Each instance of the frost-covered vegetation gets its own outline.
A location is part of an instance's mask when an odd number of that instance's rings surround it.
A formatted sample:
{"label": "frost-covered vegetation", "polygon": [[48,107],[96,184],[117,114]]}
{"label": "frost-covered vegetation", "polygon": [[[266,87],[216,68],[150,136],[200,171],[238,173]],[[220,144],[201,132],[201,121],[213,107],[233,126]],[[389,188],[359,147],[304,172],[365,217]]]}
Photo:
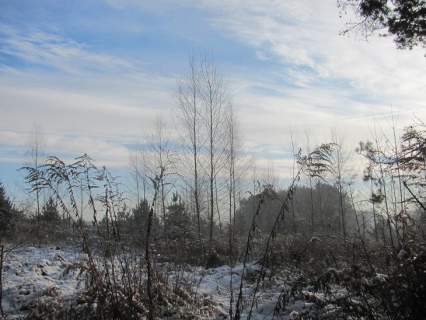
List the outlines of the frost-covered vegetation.
{"label": "frost-covered vegetation", "polygon": [[[388,151],[378,143],[360,143],[356,155],[365,159],[363,181],[369,191],[369,199],[359,199],[353,181],[347,181],[342,147],[335,142],[320,145],[307,154],[300,151],[296,154],[291,182],[287,189],[281,191],[269,181],[255,179],[252,190],[246,198],[237,197],[244,186],[236,154],[223,157],[211,181],[205,169],[211,159],[200,157],[201,169],[191,175],[177,174],[179,159],[173,158],[171,149],[166,157],[152,157],[150,166],[134,166],[138,183],[137,191],[144,190],[134,207],[117,179],[104,167],[98,168],[86,154],[67,163],[56,157],[49,157],[36,165],[24,167],[27,185],[35,196],[34,210],[17,208],[1,185],[1,313],[6,318],[48,319],[348,319],[421,319],[425,313],[426,273],[424,188],[426,135],[422,125],[407,127],[397,142]],[[166,149],[157,144],[160,153]],[[38,206],[38,199],[47,199]]]}

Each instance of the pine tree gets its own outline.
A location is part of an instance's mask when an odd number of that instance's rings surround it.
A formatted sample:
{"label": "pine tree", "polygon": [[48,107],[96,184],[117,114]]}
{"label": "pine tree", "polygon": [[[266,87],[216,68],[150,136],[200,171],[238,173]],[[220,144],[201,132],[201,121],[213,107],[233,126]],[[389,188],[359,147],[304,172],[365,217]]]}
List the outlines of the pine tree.
{"label": "pine tree", "polygon": [[0,185],[0,238],[2,238],[8,234],[11,230],[13,227],[13,217],[15,210],[12,202],[8,197],[4,186],[1,182]]}
{"label": "pine tree", "polygon": [[41,219],[46,222],[51,223],[55,223],[59,221],[60,219],[59,210],[58,212],[57,204],[53,198],[49,196],[49,198],[42,208]]}

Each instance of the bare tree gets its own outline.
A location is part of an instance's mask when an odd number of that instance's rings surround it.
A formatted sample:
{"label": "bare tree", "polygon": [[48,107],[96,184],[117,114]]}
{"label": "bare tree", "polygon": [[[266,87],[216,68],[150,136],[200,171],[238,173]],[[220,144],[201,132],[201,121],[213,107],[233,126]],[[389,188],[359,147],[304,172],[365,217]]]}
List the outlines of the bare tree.
{"label": "bare tree", "polygon": [[136,189],[136,198],[138,204],[143,200],[147,200],[147,177],[145,173],[146,165],[146,159],[145,150],[141,147],[131,153],[129,159],[130,172],[131,176],[134,181]]}
{"label": "bare tree", "polygon": [[332,181],[338,190],[339,202],[339,229],[344,239],[346,239],[347,233],[346,227],[347,225],[345,201],[344,178],[346,171],[346,165],[349,155],[345,153],[341,142],[334,133],[333,135],[333,142],[329,143],[325,143],[314,149],[314,151],[310,152],[307,161],[307,175],[312,178],[317,178],[325,181],[327,180]]}
{"label": "bare tree", "polygon": [[153,277],[152,263],[150,253],[152,221],[153,221],[154,207],[158,196],[158,192],[164,179],[164,175],[165,167],[160,166],[159,170],[159,174],[155,174],[155,178],[150,178],[153,185],[154,193],[152,203],[149,212],[147,227],[145,243],[145,256],[147,272],[147,284],[148,306],[148,319],[151,320],[155,319],[155,307],[153,291],[152,287]]}
{"label": "bare tree", "polygon": [[202,102],[204,107],[203,118],[207,134],[207,146],[208,160],[207,160],[209,187],[209,250],[211,253],[213,241],[214,218],[215,202],[215,188],[217,176],[223,167],[224,152],[225,132],[224,128],[225,118],[226,96],[222,78],[219,74],[215,66],[205,58],[201,63],[200,84],[200,90]]}
{"label": "bare tree", "polygon": [[[290,136],[291,141],[292,155],[293,160],[292,163],[292,178],[294,181],[295,176],[295,172],[297,164],[297,155],[294,141],[292,133]],[[295,234],[297,231],[297,227],[295,213],[295,205],[296,207],[295,200],[296,189],[295,187],[293,191],[294,195],[291,199],[291,204],[292,224],[292,230]]]}
{"label": "bare tree", "polygon": [[[227,118],[228,140],[228,177],[229,183],[228,181],[229,214],[230,236],[230,242],[233,238],[233,221],[234,221],[237,208],[237,173],[236,175],[238,156],[238,128],[234,112],[232,105],[230,106]],[[231,251],[232,254],[232,248]]]}
{"label": "bare tree", "polygon": [[189,58],[189,72],[185,78],[180,83],[178,89],[178,96],[179,108],[181,116],[181,120],[185,131],[184,137],[185,143],[189,144],[192,160],[193,179],[191,188],[192,190],[195,206],[195,212],[197,220],[197,227],[199,244],[202,251],[204,252],[201,233],[201,228],[200,179],[199,167],[200,163],[199,154],[202,147],[201,136],[200,110],[201,106],[200,87],[200,69],[194,57]]}
{"label": "bare tree", "polygon": [[394,247],[394,243],[392,227],[392,218],[389,206],[388,186],[386,176],[386,168],[381,159],[386,158],[385,153],[382,148],[380,144],[378,137],[376,133],[375,142],[375,148],[374,152],[376,165],[378,163],[380,178],[379,177],[380,188],[380,192],[383,198],[384,206],[385,204],[385,209],[387,224],[391,246]]}
{"label": "bare tree", "polygon": [[[163,226],[165,226],[166,216],[166,201],[167,197],[170,192],[170,187],[173,183],[172,178],[176,172],[174,171],[175,165],[175,155],[167,132],[165,123],[163,122],[161,118],[158,118],[156,124],[155,133],[150,138],[149,149],[146,155],[145,168],[144,170],[147,177],[155,177],[157,172],[163,172],[159,177],[158,186],[158,195],[156,198],[159,202],[161,217],[163,221]],[[167,241],[167,233],[164,228],[163,234]]]}
{"label": "bare tree", "polygon": [[[311,209],[310,216],[310,232],[311,236],[312,236],[314,232],[315,220],[314,221],[315,215],[314,205],[313,190],[313,179],[319,176],[312,173],[314,172],[310,171],[306,171],[308,172],[307,176],[309,184],[310,196],[310,202],[311,206],[310,211]],[[307,151],[309,155],[311,151],[310,148],[310,139],[308,133],[306,132]]]}
{"label": "bare tree", "polygon": [[346,215],[344,203],[344,193],[343,186],[344,182],[343,180],[344,166],[346,162],[346,158],[344,154],[342,143],[338,139],[334,133],[333,138],[333,142],[335,145],[334,151],[334,155],[333,168],[332,173],[334,173],[335,183],[338,189],[339,197],[339,203],[341,222],[340,221],[341,226],[341,230],[344,240],[346,240],[347,233],[346,226]]}
{"label": "bare tree", "polygon": [[[237,179],[236,175],[237,157],[237,143],[238,145],[237,125],[234,112],[232,105],[230,105],[226,120],[227,130],[227,137],[228,141],[227,146],[228,160],[227,158],[228,168],[228,196],[229,214],[228,218],[229,220],[228,224],[229,258],[229,265],[232,267],[235,262],[234,260],[235,254],[234,249],[234,237],[235,219],[237,208]],[[230,320],[233,316],[233,303],[234,299],[232,270],[231,268],[230,285],[230,291],[231,295],[230,300],[230,306],[229,310]]]}
{"label": "bare tree", "polygon": [[[41,126],[37,124],[34,124],[30,135],[29,142],[29,149],[30,161],[26,165],[34,168],[37,173],[39,167],[42,162],[43,148],[45,142]],[[40,218],[41,212],[40,214],[41,209],[40,202],[40,190],[37,189],[35,192],[36,208],[36,236],[40,243]]]}

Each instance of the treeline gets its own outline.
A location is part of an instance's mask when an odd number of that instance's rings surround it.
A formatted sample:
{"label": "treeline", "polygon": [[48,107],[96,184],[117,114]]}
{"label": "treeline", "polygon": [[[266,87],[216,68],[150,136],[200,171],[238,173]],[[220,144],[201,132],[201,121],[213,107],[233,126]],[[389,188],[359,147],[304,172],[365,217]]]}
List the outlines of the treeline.
{"label": "treeline", "polygon": [[[229,169],[229,177],[223,176],[213,178],[213,218],[210,209],[211,199],[209,180],[201,179],[204,170],[196,174],[202,181],[191,180],[160,162],[158,167],[134,166],[137,171],[137,179],[143,186],[143,194],[139,189],[138,201],[133,209],[128,207],[128,196],[123,194],[117,181],[104,168],[99,170],[88,156],[81,156],[68,166],[77,179],[74,185],[54,188],[45,171],[52,168],[53,163],[67,165],[55,156],[36,167],[24,167],[28,171],[27,180],[35,192],[43,192],[44,203],[40,203],[40,213],[24,213],[16,208],[6,195],[5,187],[1,185],[2,239],[22,234],[37,240],[39,244],[60,239],[72,240],[78,224],[89,225],[97,223],[101,229],[107,228],[118,234],[129,244],[142,247],[146,240],[146,231],[150,213],[152,208],[151,225],[152,239],[165,257],[183,249],[185,253],[178,256],[182,262],[205,264],[209,261],[214,264],[228,262],[229,250],[233,251],[231,260],[238,260],[249,232],[254,223],[258,236],[270,234],[283,202],[288,196],[288,190],[282,190],[266,181],[256,180],[255,192],[241,199],[241,178],[235,179],[237,156],[233,166],[223,164],[220,170]],[[341,167],[341,146],[334,142],[320,145],[307,155],[295,154],[295,167],[298,171],[296,185],[280,222],[279,233],[286,235],[298,235],[307,239],[323,236],[337,236],[343,240],[361,237],[365,241],[373,241],[399,250],[405,246],[407,239],[424,235],[425,215],[423,194],[425,165],[423,152],[425,137],[422,125],[406,128],[398,145],[393,146],[390,153],[380,148],[378,141],[361,143],[356,150],[358,154],[366,159],[363,180],[370,196],[366,199],[354,198],[355,188],[360,188],[360,182],[348,181]],[[105,187],[94,182],[103,174],[109,185],[114,216],[96,208],[97,204],[102,204],[106,196],[97,192]],[[71,201],[63,198],[71,188],[75,188],[73,195],[75,217],[67,207]],[[166,140],[161,139],[158,148],[161,155],[157,158],[166,161],[161,152],[172,153],[162,145]],[[157,193],[154,203],[149,203],[155,189]],[[80,172],[75,172],[82,162],[86,167]],[[179,158],[174,160],[173,169],[177,171]],[[88,215],[88,207],[94,209],[92,217]],[[25,228],[25,232],[18,232],[16,227]],[[157,169],[159,174],[148,175]],[[235,248],[229,248],[231,239]],[[231,158],[225,158],[224,162],[229,162]]]}
{"label": "treeline", "polygon": [[[124,194],[118,181],[104,168],[98,168],[86,154],[68,164],[54,156],[44,160],[40,155],[40,139],[36,136],[32,152],[32,162],[22,168],[27,173],[26,180],[34,195],[33,211],[17,210],[7,198],[3,186],[2,223],[3,237],[11,234],[10,230],[18,225],[28,225],[33,230],[22,233],[33,235],[40,243],[56,239],[55,226],[69,233],[65,239],[70,239],[78,224],[104,223],[107,228],[118,226],[123,230],[116,230],[132,244],[144,244],[150,213],[152,238],[159,239],[164,250],[174,251],[170,244],[185,239],[195,254],[187,254],[199,263],[205,263],[210,258],[214,260],[217,252],[233,251],[234,260],[238,256],[239,248],[228,248],[233,243],[243,243],[254,222],[258,234],[269,234],[284,200],[288,197],[288,190],[280,190],[274,177],[257,177],[254,168],[242,151],[243,146],[237,119],[228,96],[225,83],[213,64],[206,59],[191,59],[187,73],[178,84],[176,113],[179,125],[179,136],[171,137],[168,127],[161,119],[157,121],[155,130],[139,150],[132,152],[130,171],[135,185],[125,187],[131,192]],[[425,210],[423,189],[425,185],[425,126],[420,123],[405,129],[399,139],[394,128],[392,137],[374,137],[373,141],[361,142],[356,149],[356,155],[365,166],[362,178],[356,177],[347,169],[348,157],[344,146],[334,137],[331,142],[324,143],[306,153],[292,145],[294,161],[291,176],[295,184],[289,203],[282,215],[279,231],[285,234],[298,234],[308,239],[314,236],[329,235],[340,236],[344,242],[347,238],[360,237],[390,246],[397,250],[402,248],[415,225],[417,235],[423,234]],[[103,203],[107,195],[97,193],[107,187],[98,183],[100,177],[104,177],[104,182],[114,193],[111,205],[114,209],[116,222],[108,222],[112,217],[110,212],[103,212],[95,207]],[[75,176],[76,181],[62,186],[54,178],[54,164]],[[13,215],[28,223],[14,223]],[[360,189],[368,190],[361,199]],[[72,203],[74,214],[67,208]]]}
{"label": "treeline", "polygon": [[[60,212],[60,208],[58,208],[56,200],[52,197],[48,197],[42,206],[39,215],[34,212],[28,211],[28,208],[21,208],[14,203],[9,196],[4,185],[0,183],[0,240],[8,241],[12,241],[16,243],[26,243],[41,244],[52,243],[61,240],[68,240],[72,241],[71,237],[72,231],[68,232],[66,226],[71,226],[71,221],[64,219]],[[66,233],[67,237],[63,238]]]}

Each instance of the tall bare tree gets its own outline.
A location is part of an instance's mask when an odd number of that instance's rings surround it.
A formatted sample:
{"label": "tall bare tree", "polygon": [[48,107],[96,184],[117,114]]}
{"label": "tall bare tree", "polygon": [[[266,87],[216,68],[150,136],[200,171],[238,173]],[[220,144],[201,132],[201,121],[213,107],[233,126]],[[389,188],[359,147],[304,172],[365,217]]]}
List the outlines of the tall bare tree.
{"label": "tall bare tree", "polygon": [[217,176],[223,167],[224,151],[224,145],[226,132],[225,127],[225,109],[227,105],[225,90],[222,77],[219,74],[214,64],[205,58],[201,61],[200,84],[200,93],[204,109],[203,114],[203,118],[207,134],[208,174],[209,188],[209,250],[211,253],[213,240],[215,201],[215,188]]}
{"label": "tall bare tree", "polygon": [[238,201],[237,197],[239,174],[240,172],[239,167],[241,158],[238,151],[241,149],[238,128],[238,123],[234,111],[233,106],[229,104],[229,107],[226,119],[227,133],[227,160],[228,182],[227,186],[228,196],[228,208],[229,216],[228,214],[230,235],[230,251],[232,255],[232,242],[234,239],[234,227]]}
{"label": "tall bare tree", "polygon": [[[228,206],[229,211],[228,220],[229,218],[228,227],[229,255],[229,265],[232,267],[235,262],[235,258],[236,254],[234,245],[235,237],[234,233],[235,225],[235,220],[237,209],[237,174],[238,148],[238,128],[233,106],[229,104],[229,109],[226,117],[227,135],[228,142],[227,145],[227,159],[228,181]],[[231,269],[230,286],[230,294],[231,292],[229,314],[231,320],[233,317],[233,304],[234,298],[232,270]]]}
{"label": "tall bare tree", "polygon": [[[33,167],[37,173],[38,169],[41,163],[42,163],[43,149],[45,143],[45,139],[42,130],[41,126],[35,122],[32,129],[29,140],[29,153],[30,159],[26,166]],[[38,188],[35,193],[36,207],[36,212],[37,230],[36,228],[37,237],[40,242],[40,223],[41,209],[40,200],[41,202],[40,195],[40,191]]]}
{"label": "tall bare tree", "polygon": [[[156,124],[155,133],[151,135],[149,144],[150,146],[146,158],[145,172],[148,177],[155,177],[158,171],[163,173],[159,176],[158,187],[158,196],[156,197],[159,201],[163,225],[165,225],[166,217],[166,199],[170,191],[170,187],[172,184],[171,178],[175,173],[174,169],[175,163],[175,155],[167,132],[166,125],[161,118],[158,118]],[[167,239],[167,233],[164,229],[164,235]]]}
{"label": "tall bare tree", "polygon": [[344,239],[346,239],[347,234],[346,225],[346,213],[344,203],[344,192],[343,188],[344,180],[343,182],[344,167],[347,159],[344,154],[342,143],[338,139],[336,135],[333,135],[333,142],[335,145],[334,151],[334,155],[333,168],[332,173],[334,173],[335,183],[338,189],[339,197],[339,203],[341,222],[340,221],[341,227],[341,231]]}
{"label": "tall bare tree", "polygon": [[[320,176],[312,173],[314,172],[308,170],[308,174],[307,176],[309,184],[310,198],[310,202],[311,206],[310,211],[311,209],[310,216],[310,231],[311,237],[314,233],[315,229],[315,211],[314,207],[313,186],[313,180],[314,178]],[[308,133],[306,131],[305,136],[306,134],[307,151],[309,155],[311,153],[310,146],[310,138]]]}
{"label": "tall bare tree", "polygon": [[179,109],[184,130],[184,143],[189,145],[190,151],[192,158],[192,169],[193,179],[191,188],[195,205],[195,213],[197,220],[197,224],[198,238],[201,249],[203,248],[201,232],[201,228],[200,179],[200,175],[199,171],[200,163],[199,154],[202,147],[202,140],[200,131],[202,126],[200,122],[201,111],[200,82],[200,67],[194,57],[190,57],[189,62],[189,71],[185,78],[179,83],[178,90],[178,97]]}
{"label": "tall bare tree", "polygon": [[[292,162],[292,178],[294,181],[295,176],[295,172],[297,164],[297,155],[294,141],[293,136],[293,134],[290,135],[291,143],[291,149],[293,161]],[[295,208],[296,204],[295,201],[296,187],[293,192],[294,192],[294,196],[291,199],[291,205],[292,225],[292,230],[295,234],[297,232],[297,228],[295,212]]]}
{"label": "tall bare tree", "polygon": [[141,148],[131,153],[129,158],[130,172],[131,176],[135,183],[136,189],[136,196],[137,204],[139,204],[141,200],[146,200],[147,182],[147,178],[145,174],[145,151]]}

